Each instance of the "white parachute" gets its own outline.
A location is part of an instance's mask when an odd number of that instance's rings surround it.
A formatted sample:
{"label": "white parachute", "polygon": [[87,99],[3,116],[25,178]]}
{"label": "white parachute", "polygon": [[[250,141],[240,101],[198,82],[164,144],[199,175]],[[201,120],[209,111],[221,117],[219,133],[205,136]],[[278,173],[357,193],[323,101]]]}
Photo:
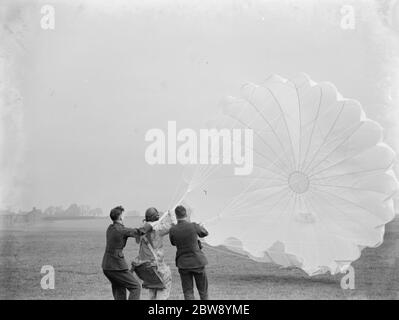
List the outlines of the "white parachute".
{"label": "white parachute", "polygon": [[[395,157],[394,151],[382,141],[382,127],[377,123],[367,118],[360,104],[354,100],[344,99],[333,85],[325,82],[315,83],[307,76],[302,74],[289,81],[279,76],[272,76],[260,85],[250,84],[243,86],[241,98],[228,97],[224,103],[223,112],[209,127],[217,129],[226,128],[253,129],[253,172],[249,175],[234,175],[234,165],[217,164],[187,166],[185,177],[188,187],[183,200],[193,209],[193,220],[204,222],[209,232],[206,242],[213,246],[221,245],[261,262],[273,262],[285,267],[292,266],[299,267],[309,275],[344,272],[351,262],[359,258],[363,248],[382,244],[385,224],[394,218],[393,196],[399,185],[391,168]],[[243,141],[233,141],[245,148]]]}

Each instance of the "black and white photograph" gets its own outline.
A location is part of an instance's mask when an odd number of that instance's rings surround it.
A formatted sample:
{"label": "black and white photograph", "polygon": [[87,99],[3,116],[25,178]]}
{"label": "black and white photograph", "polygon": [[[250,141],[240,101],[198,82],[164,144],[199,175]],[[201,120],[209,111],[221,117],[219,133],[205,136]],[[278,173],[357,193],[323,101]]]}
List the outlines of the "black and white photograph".
{"label": "black and white photograph", "polygon": [[[155,317],[165,315],[180,319],[189,313],[176,300],[197,300],[190,312],[200,318],[213,314],[253,316],[255,310],[244,301],[263,300],[399,300],[399,0],[0,0],[0,300],[147,300],[146,315]],[[220,302],[211,309],[212,300]]]}

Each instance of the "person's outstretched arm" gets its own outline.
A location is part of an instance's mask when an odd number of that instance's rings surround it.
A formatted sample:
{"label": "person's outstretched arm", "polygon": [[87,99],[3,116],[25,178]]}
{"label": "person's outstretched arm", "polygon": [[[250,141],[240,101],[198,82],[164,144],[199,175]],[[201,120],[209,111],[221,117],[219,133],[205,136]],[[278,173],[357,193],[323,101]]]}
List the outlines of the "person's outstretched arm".
{"label": "person's outstretched arm", "polygon": [[162,236],[164,236],[169,233],[170,230],[173,224],[175,224],[175,222],[173,219],[172,213],[169,211],[167,211],[160,219],[160,220],[155,222],[155,224],[153,224],[153,229],[158,232]]}
{"label": "person's outstretched arm", "polygon": [[208,236],[209,233],[208,232],[203,225],[201,225],[196,223],[194,224],[196,229],[197,235],[201,238]]}
{"label": "person's outstretched arm", "polygon": [[148,232],[152,229],[151,225],[147,224],[140,228],[131,228],[123,227],[122,226],[121,231],[125,237],[133,237],[137,238],[143,235]]}

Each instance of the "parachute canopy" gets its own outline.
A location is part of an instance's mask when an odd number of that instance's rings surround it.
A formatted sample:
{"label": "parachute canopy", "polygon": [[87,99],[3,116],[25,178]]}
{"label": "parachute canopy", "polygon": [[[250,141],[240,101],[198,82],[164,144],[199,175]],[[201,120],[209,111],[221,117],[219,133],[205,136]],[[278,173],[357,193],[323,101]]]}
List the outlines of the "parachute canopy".
{"label": "parachute canopy", "polygon": [[[236,175],[233,166],[224,163],[187,165],[184,176],[188,186],[184,200],[193,210],[193,220],[204,222],[209,230],[208,244],[215,246],[222,245],[236,252],[242,253],[257,261],[276,263],[286,267],[296,265],[311,276],[329,271],[333,274],[345,271],[351,262],[359,258],[362,248],[375,247],[383,242],[384,226],[395,217],[392,196],[398,188],[398,183],[391,168],[395,155],[394,151],[382,141],[382,127],[377,123],[367,118],[360,104],[356,101],[343,98],[331,83],[315,83],[307,76],[302,74],[291,80],[274,75],[260,85],[248,84],[243,86],[241,98],[228,97],[223,104],[223,113],[209,123],[209,129],[253,129],[253,171],[248,175]],[[248,149],[243,138],[232,142]]]}

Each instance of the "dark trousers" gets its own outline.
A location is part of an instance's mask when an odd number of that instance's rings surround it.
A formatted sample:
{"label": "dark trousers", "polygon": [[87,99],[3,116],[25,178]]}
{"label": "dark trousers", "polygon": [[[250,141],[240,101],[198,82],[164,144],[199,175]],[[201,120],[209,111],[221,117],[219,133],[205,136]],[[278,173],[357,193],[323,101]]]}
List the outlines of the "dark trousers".
{"label": "dark trousers", "polygon": [[201,300],[208,300],[208,281],[204,266],[203,268],[191,269],[179,269],[179,272],[181,280],[183,292],[185,300],[194,300],[194,288],[193,279],[195,279],[196,286]]}
{"label": "dark trousers", "polygon": [[112,287],[112,292],[115,300],[126,300],[126,288],[129,292],[129,300],[139,300],[140,298],[141,286],[137,279],[134,276],[131,271],[127,270],[121,270],[123,271],[115,270],[103,270],[105,275],[111,283]]}

